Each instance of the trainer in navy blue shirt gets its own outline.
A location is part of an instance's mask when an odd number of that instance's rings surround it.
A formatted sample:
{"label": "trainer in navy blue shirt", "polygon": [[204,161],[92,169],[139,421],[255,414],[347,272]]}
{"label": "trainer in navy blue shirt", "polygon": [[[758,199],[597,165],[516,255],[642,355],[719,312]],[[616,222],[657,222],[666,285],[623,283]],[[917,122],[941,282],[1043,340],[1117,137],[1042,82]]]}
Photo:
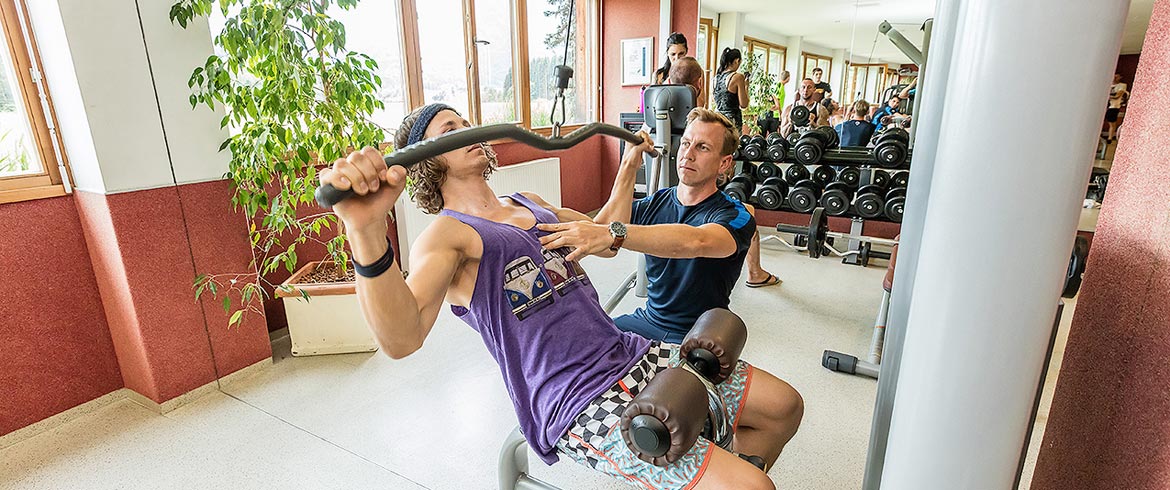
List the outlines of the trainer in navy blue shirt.
{"label": "trainer in navy blue shirt", "polygon": [[875,125],[866,120],[870,109],[870,104],[864,100],[858,100],[851,106],[850,111],[852,119],[838,124],[835,129],[840,136],[840,147],[866,147],[869,143],[872,136],[875,131]]}
{"label": "trainer in navy blue shirt", "polygon": [[649,290],[645,308],[639,308],[633,313],[614,318],[619,329],[634,332],[647,338],[679,344],[701,313],[713,308],[728,308],[731,291],[741,272],[756,226],[755,222],[742,203],[721,192],[716,192],[703,201],[693,206],[683,206],[676,196],[676,188],[661,189],[655,195],[634,201],[630,225],[685,224],[697,227],[711,223],[721,224],[733,235],[737,246],[735,253],[727,257],[717,258],[669,259],[646,255]]}

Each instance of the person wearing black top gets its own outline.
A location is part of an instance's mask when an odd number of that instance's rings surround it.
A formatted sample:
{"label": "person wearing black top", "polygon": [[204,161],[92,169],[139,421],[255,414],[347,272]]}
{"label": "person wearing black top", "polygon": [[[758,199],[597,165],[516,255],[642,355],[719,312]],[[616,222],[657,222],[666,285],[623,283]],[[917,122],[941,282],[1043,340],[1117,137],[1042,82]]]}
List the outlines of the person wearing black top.
{"label": "person wearing black top", "polygon": [[666,83],[668,77],[673,63],[677,62],[681,58],[686,56],[688,52],[688,42],[686,38],[682,33],[674,32],[669,35],[666,41],[667,46],[666,51],[666,58],[662,66],[655,71],[654,78],[656,85]]}
{"label": "person wearing black top", "polygon": [[831,100],[832,90],[831,86],[827,81],[822,81],[823,70],[818,67],[813,69],[812,73],[814,85],[816,92],[814,99],[818,102],[820,102],[828,108],[828,104],[825,100]]}
{"label": "person wearing black top", "polygon": [[742,131],[743,122],[742,115],[742,109],[748,107],[750,101],[745,76],[737,71],[742,61],[742,56],[740,50],[733,48],[724,48],[720,60],[711,95],[715,105],[715,110],[729,119],[734,124],[736,131]]}
{"label": "person wearing black top", "polygon": [[876,129],[875,125],[867,120],[867,118],[870,108],[870,104],[863,99],[855,102],[851,107],[850,112],[852,117],[851,120],[840,123],[835,128],[840,137],[840,147],[867,147],[872,136]]}

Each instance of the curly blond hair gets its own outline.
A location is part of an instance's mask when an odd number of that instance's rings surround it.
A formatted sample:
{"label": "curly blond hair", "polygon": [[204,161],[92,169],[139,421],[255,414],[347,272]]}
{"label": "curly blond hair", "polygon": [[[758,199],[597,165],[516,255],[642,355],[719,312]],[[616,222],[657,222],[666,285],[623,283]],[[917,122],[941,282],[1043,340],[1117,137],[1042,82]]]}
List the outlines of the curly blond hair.
{"label": "curly blond hair", "polygon": [[[438,214],[444,207],[444,199],[441,192],[441,187],[446,178],[448,167],[441,157],[433,157],[419,162],[407,168],[407,174],[411,185],[410,190],[411,199],[427,214]],[[423,108],[419,107],[405,117],[395,134],[394,141],[396,148],[405,148],[408,144],[411,130],[418,121]],[[498,163],[496,154],[488,143],[481,143],[489,162],[483,173],[484,180],[488,180]]]}

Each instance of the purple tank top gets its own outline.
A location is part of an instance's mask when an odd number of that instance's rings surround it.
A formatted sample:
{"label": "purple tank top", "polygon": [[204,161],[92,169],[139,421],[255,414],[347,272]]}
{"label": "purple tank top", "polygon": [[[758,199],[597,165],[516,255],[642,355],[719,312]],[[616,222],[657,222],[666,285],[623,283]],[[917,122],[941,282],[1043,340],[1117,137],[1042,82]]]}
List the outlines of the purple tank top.
{"label": "purple tank top", "polygon": [[[548,251],[541,247],[539,237],[548,234],[533,227],[528,230],[444,209],[440,214],[457,219],[476,230],[483,242],[483,256],[479,265],[470,308],[452,305],[452,311],[479,333],[500,368],[519,420],[521,430],[536,453],[548,464],[556,463],[555,444],[589,403],[623,377],[648,350],[649,341],[639,336],[618,330],[599,303],[597,293],[583,269],[575,262],[566,262],[567,249]],[[516,193],[511,199],[527,208],[535,215],[537,223],[557,223],[556,215]]]}

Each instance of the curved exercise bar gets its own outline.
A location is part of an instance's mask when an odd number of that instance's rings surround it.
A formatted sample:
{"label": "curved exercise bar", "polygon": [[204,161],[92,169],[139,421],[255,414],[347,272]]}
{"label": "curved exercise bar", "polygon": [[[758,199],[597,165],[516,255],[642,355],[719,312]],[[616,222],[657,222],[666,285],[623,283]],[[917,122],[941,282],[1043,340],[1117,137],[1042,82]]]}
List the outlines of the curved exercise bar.
{"label": "curved exercise bar", "polygon": [[[633,144],[640,144],[643,140],[634,133],[620,127],[602,123],[590,123],[560,138],[549,138],[512,124],[499,124],[462,129],[454,131],[410,145],[394,152],[384,158],[387,166],[399,165],[405,167],[409,167],[425,159],[434,157],[453,150],[475,144],[501,139],[510,139],[538,149],[549,151],[564,150],[572,147],[595,135],[604,135],[617,137]],[[326,209],[353,195],[352,190],[341,191],[328,184],[318,186],[315,195],[317,202]],[[658,151],[650,151],[650,156],[658,157]]]}

